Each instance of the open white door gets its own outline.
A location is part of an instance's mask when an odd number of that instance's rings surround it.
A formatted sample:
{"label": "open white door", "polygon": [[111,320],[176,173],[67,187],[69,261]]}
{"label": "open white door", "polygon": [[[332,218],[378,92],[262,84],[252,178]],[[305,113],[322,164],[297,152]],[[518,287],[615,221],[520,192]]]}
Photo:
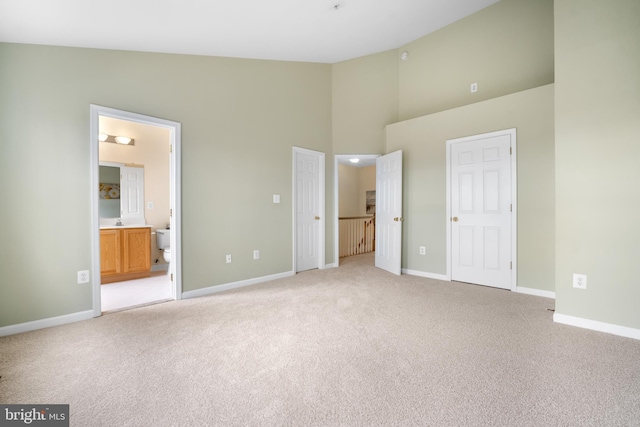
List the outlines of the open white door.
{"label": "open white door", "polygon": [[401,275],[402,220],[402,150],[376,158],[376,243],[375,266],[397,275]]}
{"label": "open white door", "polygon": [[144,209],[144,167],[139,167],[123,166],[120,171],[121,175],[121,218],[127,223],[145,224]]}

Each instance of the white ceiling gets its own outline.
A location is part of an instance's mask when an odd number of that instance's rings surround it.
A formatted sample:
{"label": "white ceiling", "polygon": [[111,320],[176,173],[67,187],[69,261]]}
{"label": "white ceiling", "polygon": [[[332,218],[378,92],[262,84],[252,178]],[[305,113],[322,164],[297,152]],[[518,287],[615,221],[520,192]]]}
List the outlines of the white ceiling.
{"label": "white ceiling", "polygon": [[490,0],[226,0],[0,0],[0,41],[7,42],[173,53],[294,61],[333,63],[397,48],[499,1]]}

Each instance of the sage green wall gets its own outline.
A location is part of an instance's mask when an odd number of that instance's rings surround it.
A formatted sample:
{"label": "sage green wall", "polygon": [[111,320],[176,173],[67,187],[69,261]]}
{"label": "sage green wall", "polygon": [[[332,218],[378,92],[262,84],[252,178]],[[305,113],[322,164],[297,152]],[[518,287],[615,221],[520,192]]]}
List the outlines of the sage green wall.
{"label": "sage green wall", "polygon": [[[554,81],[553,28],[553,0],[501,0],[495,4],[398,49],[409,53],[408,61],[399,61],[399,119],[404,120],[548,84]],[[475,93],[470,93],[470,83],[478,83],[479,90]]]}
{"label": "sage green wall", "polygon": [[[0,327],[92,309],[91,284],[76,285],[76,271],[91,268],[90,224],[89,104],[96,104],[182,122],[183,291],[292,271],[292,145],[331,153],[331,65],[299,63],[10,44],[0,44],[0,179],[6,184],[0,218],[3,229],[3,243],[0,247]],[[333,184],[327,186],[327,259],[333,258]],[[252,261],[252,249],[261,249],[261,259]],[[272,204],[272,194],[281,194],[282,204]],[[227,265],[224,261],[225,253],[233,254],[234,263]],[[332,162],[328,162],[327,175],[332,178]],[[54,205],[58,209],[42,209]]]}
{"label": "sage green wall", "polygon": [[[640,153],[640,4],[637,0],[555,0],[556,109],[556,266],[556,313],[640,329],[640,292],[638,268],[640,257],[640,230],[634,217],[640,206],[640,169],[637,165]],[[580,290],[572,287],[572,273],[588,274],[587,290]]]}
{"label": "sage green wall", "polygon": [[[554,95],[553,84],[540,87],[394,124],[387,127],[387,151],[403,150],[403,252],[402,267],[412,270],[443,275],[447,272],[446,232],[447,228],[446,205],[446,140],[511,128],[517,128],[517,183],[518,269],[517,286],[554,292],[554,114]],[[419,246],[426,246],[426,256],[419,255]]]}
{"label": "sage green wall", "polygon": [[384,150],[384,126],[397,121],[398,103],[398,59],[396,49],[364,57],[338,63],[332,66],[332,106],[333,128],[333,145],[335,154],[381,154]]}

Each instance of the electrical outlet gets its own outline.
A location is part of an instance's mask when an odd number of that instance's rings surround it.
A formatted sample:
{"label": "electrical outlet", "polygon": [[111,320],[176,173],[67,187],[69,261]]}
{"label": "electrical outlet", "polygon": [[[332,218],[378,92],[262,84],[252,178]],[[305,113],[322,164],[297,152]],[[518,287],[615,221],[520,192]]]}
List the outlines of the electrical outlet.
{"label": "electrical outlet", "polygon": [[232,262],[232,258],[231,254],[227,254],[226,257],[226,263],[230,263]]}
{"label": "electrical outlet", "polygon": [[89,271],[87,270],[77,271],[77,282],[78,284],[82,284],[89,283],[90,279],[89,278]]}
{"label": "electrical outlet", "polygon": [[470,86],[470,90],[473,94],[474,93],[478,91],[478,84],[476,83],[472,83]]}
{"label": "electrical outlet", "polygon": [[253,259],[256,260],[260,258],[260,254],[259,250],[254,250],[253,253]]}
{"label": "electrical outlet", "polygon": [[586,289],[587,287],[587,276],[583,274],[573,274],[573,287],[575,288],[582,289]]}
{"label": "electrical outlet", "polygon": [[420,246],[419,249],[419,253],[420,255],[424,255],[426,254],[426,250],[425,246]]}

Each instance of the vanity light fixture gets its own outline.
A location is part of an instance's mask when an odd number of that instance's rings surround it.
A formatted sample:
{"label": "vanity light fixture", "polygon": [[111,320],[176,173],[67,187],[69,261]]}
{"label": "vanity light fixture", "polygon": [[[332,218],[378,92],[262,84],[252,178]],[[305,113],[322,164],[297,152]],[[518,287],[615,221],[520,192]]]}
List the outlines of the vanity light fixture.
{"label": "vanity light fixture", "polygon": [[115,139],[116,143],[124,145],[127,145],[131,143],[132,139],[128,137],[124,136],[116,136]]}
{"label": "vanity light fixture", "polygon": [[125,136],[115,136],[102,133],[101,132],[98,136],[99,141],[102,142],[115,143],[123,145],[135,145],[134,142],[135,140],[129,137]]}
{"label": "vanity light fixture", "polygon": [[348,160],[351,161],[349,162],[356,164],[360,161],[359,160],[358,158],[353,158]]}

